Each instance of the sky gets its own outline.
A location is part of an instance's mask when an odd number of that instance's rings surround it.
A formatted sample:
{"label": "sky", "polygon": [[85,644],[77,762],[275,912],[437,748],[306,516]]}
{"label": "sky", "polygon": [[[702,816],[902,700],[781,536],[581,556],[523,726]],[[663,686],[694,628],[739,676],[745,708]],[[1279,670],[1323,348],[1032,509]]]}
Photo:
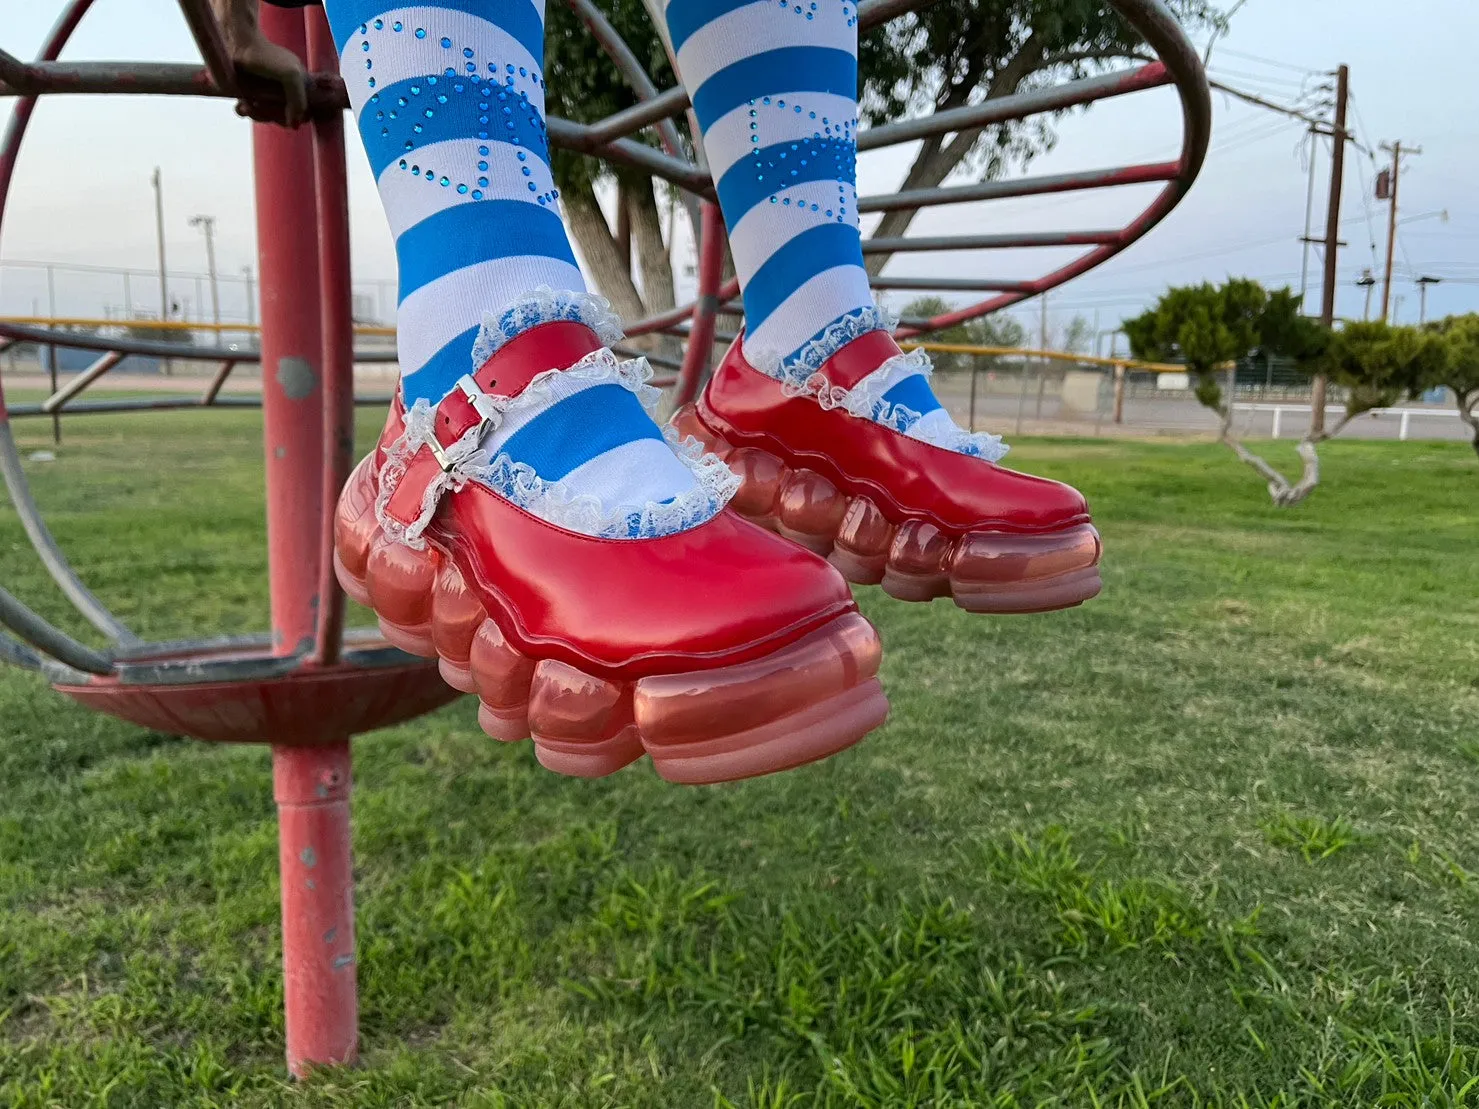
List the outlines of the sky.
{"label": "sky", "polygon": [[[1350,150],[1344,194],[1338,314],[1360,319],[1366,295],[1354,282],[1385,259],[1387,205],[1374,199],[1374,173],[1390,159],[1377,146],[1396,139],[1423,152],[1403,162],[1394,318],[1415,323],[1419,309],[1417,275],[1445,278],[1428,292],[1428,317],[1479,310],[1479,102],[1474,50],[1479,38],[1479,1],[1407,0],[1396,18],[1389,0],[1247,0],[1211,53],[1213,78],[1279,102],[1319,102],[1337,64],[1350,65],[1354,131],[1373,156]],[[37,309],[92,316],[122,309],[126,288],[118,275],[58,269],[49,290],[44,263],[136,269],[126,293],[140,309],[159,305],[151,171],[160,166],[164,188],[171,293],[200,309],[205,242],[191,215],[214,215],[223,317],[246,318],[244,267],[256,267],[249,128],[225,101],[179,98],[43,97],[24,147],[0,236],[0,313],[23,314]],[[1080,313],[1107,334],[1170,285],[1248,275],[1272,286],[1300,286],[1311,151],[1303,125],[1215,92],[1211,153],[1192,192],[1162,224],[1118,257],[1048,296],[1049,331],[1057,334]],[[1179,108],[1168,88],[1121,98],[1060,120],[1056,146],[1025,170],[1030,174],[1066,172],[1172,158],[1180,146]],[[1113,227],[1128,221],[1150,201],[1156,186],[1131,187],[933,209],[915,219],[914,234]],[[197,61],[189,34],[171,0],[98,0],[64,58]],[[381,315],[393,304],[394,253],[367,162],[354,142],[350,146],[351,212],[356,290]],[[1055,268],[1077,252],[1043,249],[900,256],[887,272],[903,275],[1030,277]],[[12,5],[0,27],[0,47],[23,58],[33,55],[62,5],[58,0]],[[863,155],[859,191],[866,195],[895,189],[910,160],[908,148]],[[1323,234],[1330,143],[1321,139],[1315,154],[1314,234]],[[1321,259],[1317,249],[1309,257],[1310,310],[1318,310]],[[1038,300],[1014,309],[1035,335],[1041,316]],[[679,262],[688,236],[679,234]]]}

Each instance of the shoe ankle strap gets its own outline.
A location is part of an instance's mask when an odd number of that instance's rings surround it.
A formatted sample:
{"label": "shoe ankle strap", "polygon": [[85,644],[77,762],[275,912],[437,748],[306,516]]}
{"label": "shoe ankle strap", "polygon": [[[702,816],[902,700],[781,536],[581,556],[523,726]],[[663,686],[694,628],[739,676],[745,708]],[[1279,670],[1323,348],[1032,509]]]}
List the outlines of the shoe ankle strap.
{"label": "shoe ankle strap", "polygon": [[572,366],[603,345],[594,331],[580,322],[556,321],[536,326],[503,345],[478,370],[464,376],[432,412],[430,428],[422,426],[415,442],[410,441],[415,409],[408,412],[407,431],[388,454],[376,507],[382,528],[390,537],[416,544],[446,488],[460,488],[463,480],[458,471],[476,455],[484,432],[497,426],[507,400],[517,396],[540,374]]}

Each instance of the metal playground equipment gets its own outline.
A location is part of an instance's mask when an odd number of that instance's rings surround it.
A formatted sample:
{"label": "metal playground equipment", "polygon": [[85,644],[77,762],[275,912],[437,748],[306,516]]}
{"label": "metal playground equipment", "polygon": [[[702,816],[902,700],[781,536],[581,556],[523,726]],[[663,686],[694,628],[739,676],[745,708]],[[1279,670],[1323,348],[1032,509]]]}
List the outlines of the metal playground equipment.
{"label": "metal playground equipment", "polygon": [[[381,639],[344,631],[344,598],[331,569],[333,506],[353,460],[353,363],[390,358],[353,352],[343,115],[348,105],[323,12],[262,7],[261,24],[268,37],[300,54],[310,68],[310,124],[293,131],[274,124],[283,115],[283,90],[235,71],[207,0],[178,0],[205,64],[63,63],[57,59],[94,0],[70,0],[34,63],[0,52],[0,95],[17,97],[0,149],[0,223],[31,113],[41,94],[124,93],[235,98],[252,118],[262,323],[261,352],[117,339],[0,322],[0,352],[19,342],[97,351],[98,360],[41,405],[7,408],[0,389],[0,475],[34,549],[66,598],[107,641],[98,649],[65,634],[0,587],[0,660],[39,671],[57,690],[86,706],[153,729],[215,742],[270,743],[279,825],[288,1067],[294,1072],[355,1059],[358,1033],[349,824],[350,736],[421,715],[454,698],[432,662],[410,658]],[[256,637],[143,642],[88,589],[58,546],[32,497],[9,422],[13,416],[229,405],[263,408],[272,632]],[[1174,208],[1196,178],[1207,150],[1211,109],[1207,81],[1193,49],[1161,0],[1112,0],[1159,60],[1119,71],[872,128],[859,134],[860,151],[876,150],[962,129],[986,127],[1163,86],[1175,86],[1182,109],[1182,152],[1172,161],[862,197],[863,214],[1153,182],[1164,186],[1140,215],[1119,229],[898,238],[864,247],[884,253],[1076,246],[1088,248],[1073,261],[1032,280],[880,277],[877,287],[987,293],[980,301],[932,320],[907,320],[900,337],[919,335],[1007,307],[1079,276],[1137,240]],[[659,92],[592,0],[568,0],[636,95],[636,104],[594,124],[548,120],[553,145],[650,172],[681,189],[700,244],[696,301],[631,326],[630,334],[668,333],[688,340],[673,384],[678,404],[696,396],[736,282],[723,282],[723,229],[710,178],[673,121],[689,107],[682,87]],[[216,360],[220,369],[199,397],[78,401],[80,394],[130,355]],[[221,387],[238,362],[261,361],[262,398],[222,397]],[[866,0],[858,10],[862,31],[904,16],[929,0]],[[651,130],[661,150],[636,137]]]}

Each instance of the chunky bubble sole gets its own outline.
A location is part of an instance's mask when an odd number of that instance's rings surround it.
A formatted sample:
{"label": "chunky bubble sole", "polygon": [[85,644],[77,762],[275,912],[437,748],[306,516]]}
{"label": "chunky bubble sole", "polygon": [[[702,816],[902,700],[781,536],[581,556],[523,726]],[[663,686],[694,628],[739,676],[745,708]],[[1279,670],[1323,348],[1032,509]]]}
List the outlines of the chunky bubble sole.
{"label": "chunky bubble sole", "polygon": [[775,455],[753,447],[735,447],[702,421],[694,404],[688,404],[675,413],[672,421],[681,436],[692,436],[727,463],[743,482],[730,506],[740,514],[825,557],[853,584],[878,585],[896,599],[919,602],[948,596],[961,608],[972,613],[1025,614],[1073,607],[1096,596],[1102,588],[1098,565],[1103,549],[1097,530],[1088,522],[1038,534],[983,530],[953,535],[921,520],[892,523],[869,497],[846,494],[822,474],[804,468],[793,469]]}
{"label": "chunky bubble sole", "polygon": [[612,774],[647,754],[663,779],[683,784],[708,784],[764,775],[821,759],[849,747],[883,723],[889,706],[876,676],[882,653],[877,633],[859,613],[848,613],[769,655],[725,667],[617,681],[596,677],[560,660],[531,657],[515,647],[465,583],[456,566],[431,545],[420,551],[386,540],[375,521],[372,458],[360,463],[341,496],[336,522],[335,570],[346,594],[375,611],[385,638],[409,653],[438,660],[441,674],[451,687],[480,697],[479,724],[488,735],[503,742],[532,738],[539,763],[552,771],[581,778]]}

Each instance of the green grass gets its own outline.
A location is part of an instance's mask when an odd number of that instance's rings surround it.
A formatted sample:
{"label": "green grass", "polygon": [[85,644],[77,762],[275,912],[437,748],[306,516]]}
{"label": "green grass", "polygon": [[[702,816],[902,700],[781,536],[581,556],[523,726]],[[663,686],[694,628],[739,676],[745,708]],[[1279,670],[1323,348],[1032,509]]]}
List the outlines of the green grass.
{"label": "green grass", "polygon": [[[1479,1103],[1479,605],[1475,599],[1479,471],[1466,444],[1336,442],[1325,449],[1325,485],[1300,509],[1274,511],[1257,481],[1215,445],[1029,440],[1013,460],[1087,490],[1107,540],[1106,594],[1078,611],[1020,619],[969,617],[947,606],[900,606],[870,588],[859,599],[885,635],[892,721],[853,751],[811,768],[734,786],[696,790],[662,784],[645,764],[590,784],[543,772],[527,747],[487,742],[469,701],[356,742],[355,834],[364,1065],[292,1086],[283,1078],[275,828],[267,752],[192,744],[88,714],[25,673],[0,674],[0,1106],[648,1106],[652,1107],[1453,1106]],[[156,636],[265,627],[260,430],[253,413],[70,419],[58,461],[30,467],[54,528],[90,584],[140,631]],[[13,514],[0,515],[4,584],[80,632],[35,566]],[[47,445],[45,426],[29,422],[22,449]]]}

